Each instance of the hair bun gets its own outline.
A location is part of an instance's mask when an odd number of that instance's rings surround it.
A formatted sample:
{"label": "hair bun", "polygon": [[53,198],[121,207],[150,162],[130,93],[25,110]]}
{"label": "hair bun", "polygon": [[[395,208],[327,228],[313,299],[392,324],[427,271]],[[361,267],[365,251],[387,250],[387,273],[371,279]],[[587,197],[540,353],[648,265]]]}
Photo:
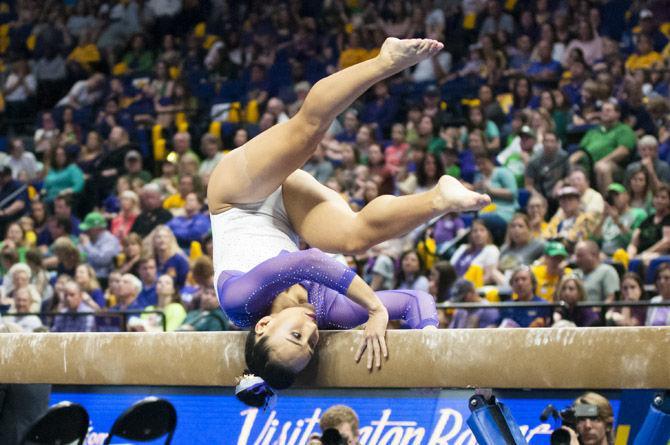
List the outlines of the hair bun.
{"label": "hair bun", "polygon": [[272,388],[260,377],[253,374],[244,374],[240,379],[235,389],[235,396],[246,405],[266,409],[273,409],[276,402],[276,395]]}

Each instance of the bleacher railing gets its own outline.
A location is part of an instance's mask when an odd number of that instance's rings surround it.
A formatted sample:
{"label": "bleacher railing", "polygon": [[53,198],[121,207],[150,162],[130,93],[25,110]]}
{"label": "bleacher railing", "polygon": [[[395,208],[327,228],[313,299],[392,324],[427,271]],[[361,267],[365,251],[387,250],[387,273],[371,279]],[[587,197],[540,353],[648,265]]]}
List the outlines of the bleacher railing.
{"label": "bleacher railing", "polygon": [[114,319],[120,319],[118,326],[118,331],[123,332],[127,331],[128,319],[133,316],[137,316],[153,314],[157,314],[160,319],[160,324],[164,333],[166,330],[166,318],[164,312],[159,310],[138,310],[116,311],[101,311],[93,312],[32,312],[24,313],[6,312],[2,317],[23,317],[32,315],[39,317],[47,328],[52,325],[54,320],[58,317],[93,317],[96,319],[94,331],[105,332],[115,332],[117,324],[105,322],[100,324],[100,319],[110,321]]}
{"label": "bleacher railing", "polygon": [[[536,308],[540,309],[548,307],[554,309],[558,308],[569,309],[570,305],[563,301],[551,302],[542,302],[508,301],[506,302],[492,302],[480,303],[458,302],[443,302],[436,305],[438,309],[463,309],[468,311],[480,309],[511,309]],[[670,307],[670,300],[654,301],[642,300],[644,301],[625,301],[603,302],[587,302],[585,301],[576,303],[576,308],[607,309],[613,308],[636,307],[650,308],[653,307]],[[601,321],[605,324],[605,320],[606,310],[600,310]]]}

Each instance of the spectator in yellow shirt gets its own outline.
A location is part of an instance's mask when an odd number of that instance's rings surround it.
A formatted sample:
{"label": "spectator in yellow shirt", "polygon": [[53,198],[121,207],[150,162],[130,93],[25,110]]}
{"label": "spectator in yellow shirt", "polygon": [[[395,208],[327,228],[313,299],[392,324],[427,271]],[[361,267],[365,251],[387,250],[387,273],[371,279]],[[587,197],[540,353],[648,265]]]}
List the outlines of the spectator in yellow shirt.
{"label": "spectator in yellow shirt", "polygon": [[163,203],[163,208],[171,211],[175,215],[183,213],[183,209],[186,197],[189,193],[196,192],[196,178],[192,175],[186,174],[179,177],[178,192],[167,197]]}
{"label": "spectator in yellow shirt", "polygon": [[101,55],[93,40],[91,30],[88,30],[82,33],[79,43],[68,56],[68,64],[76,69],[85,71],[87,73],[92,73],[101,61]]}
{"label": "spectator in yellow shirt", "polygon": [[339,69],[344,69],[374,57],[374,54],[361,46],[359,32],[354,31],[349,35],[349,39],[347,47],[341,51],[338,63]]}
{"label": "spectator in yellow shirt", "polygon": [[568,255],[567,251],[564,245],[557,241],[550,241],[545,246],[543,259],[531,268],[536,278],[536,295],[552,303],[556,287],[563,276],[573,272],[570,268],[565,267],[564,262]]}
{"label": "spectator in yellow shirt", "polygon": [[527,212],[530,223],[531,235],[536,238],[542,237],[543,233],[546,231],[548,224],[545,219],[548,209],[548,204],[546,199],[541,194],[533,193],[527,204]]}
{"label": "spectator in yellow shirt", "polygon": [[631,55],[630,55],[626,61],[625,66],[628,71],[633,71],[643,69],[647,70],[652,68],[657,63],[662,63],[663,57],[657,52],[653,50],[653,43],[650,37],[646,34],[640,34],[638,37],[638,41],[635,52]]}

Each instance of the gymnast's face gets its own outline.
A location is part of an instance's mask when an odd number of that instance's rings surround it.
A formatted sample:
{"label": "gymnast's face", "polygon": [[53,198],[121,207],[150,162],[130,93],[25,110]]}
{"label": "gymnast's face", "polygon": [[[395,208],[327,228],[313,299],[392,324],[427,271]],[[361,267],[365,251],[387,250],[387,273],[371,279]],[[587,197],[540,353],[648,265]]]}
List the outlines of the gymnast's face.
{"label": "gymnast's face", "polygon": [[305,368],[310,361],[319,338],[315,312],[313,306],[308,304],[303,304],[298,306],[290,307],[268,316],[264,317],[256,324],[255,331],[258,336],[269,336],[268,343],[273,353],[273,358],[292,369],[296,373]]}

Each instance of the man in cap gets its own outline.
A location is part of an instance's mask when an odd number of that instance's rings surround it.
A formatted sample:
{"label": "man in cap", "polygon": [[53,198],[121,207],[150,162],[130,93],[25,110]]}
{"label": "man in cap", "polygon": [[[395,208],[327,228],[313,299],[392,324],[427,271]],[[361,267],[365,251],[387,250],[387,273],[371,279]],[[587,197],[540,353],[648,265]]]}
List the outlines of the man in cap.
{"label": "man in cap", "polygon": [[514,175],[519,186],[524,185],[524,176],[527,169],[527,165],[531,159],[533,155],[536,143],[536,134],[529,125],[523,125],[520,129],[518,135],[518,145],[514,142],[510,144],[507,148],[496,157],[499,163],[508,168]]}
{"label": "man in cap", "polygon": [[551,219],[547,227],[546,233],[548,238],[561,238],[567,242],[573,244],[580,240],[588,238],[596,227],[597,222],[591,213],[584,212],[581,208],[579,191],[574,187],[570,186],[566,186],[559,189],[558,196],[560,209]]}
{"label": "man in cap", "polygon": [[536,279],[536,286],[535,291],[536,295],[545,300],[551,302],[553,301],[555,290],[560,280],[563,276],[572,272],[572,269],[566,267],[564,262],[569,255],[564,245],[558,241],[548,241],[545,246],[543,258],[540,263],[530,267]]}
{"label": "man in cap", "polygon": [[654,51],[661,52],[668,43],[668,38],[660,31],[656,20],[652,11],[645,8],[640,11],[639,18],[639,32],[638,37],[643,34],[648,36],[651,40]]}
{"label": "man in cap", "polygon": [[143,168],[143,162],[142,158],[140,154],[137,150],[131,150],[126,153],[124,160],[124,164],[126,171],[126,175],[129,179],[131,183],[136,178],[140,178],[145,184],[151,182],[152,178],[151,174]]}
{"label": "man in cap", "polygon": [[84,220],[79,226],[81,232],[80,237],[80,250],[86,254],[88,263],[93,267],[98,278],[105,280],[108,276],[113,267],[115,257],[121,252],[121,246],[118,239],[107,229],[107,222],[103,215],[97,212],[92,212],[87,214]]}
{"label": "man in cap", "polygon": [[629,207],[630,197],[625,187],[618,183],[611,183],[607,190],[607,197],[605,210],[598,226],[594,232],[595,238],[600,238],[602,252],[609,256],[613,255],[616,250],[621,249],[626,249],[630,241],[633,230],[638,228],[647,215],[643,209]]}
{"label": "man in cap", "polygon": [[444,120],[442,111],[440,109],[440,92],[437,86],[430,84],[432,85],[428,85],[424,91],[422,101],[422,110],[423,114],[432,118],[437,122],[437,125],[441,125]]}
{"label": "man in cap", "polygon": [[[498,310],[491,308],[481,308],[476,310],[456,309],[450,323],[449,328],[477,328],[496,327],[499,319],[499,314]],[[450,301],[457,303],[465,302],[467,303],[488,304],[487,300],[479,296],[472,282],[464,279],[459,279],[453,285],[450,292]]]}

